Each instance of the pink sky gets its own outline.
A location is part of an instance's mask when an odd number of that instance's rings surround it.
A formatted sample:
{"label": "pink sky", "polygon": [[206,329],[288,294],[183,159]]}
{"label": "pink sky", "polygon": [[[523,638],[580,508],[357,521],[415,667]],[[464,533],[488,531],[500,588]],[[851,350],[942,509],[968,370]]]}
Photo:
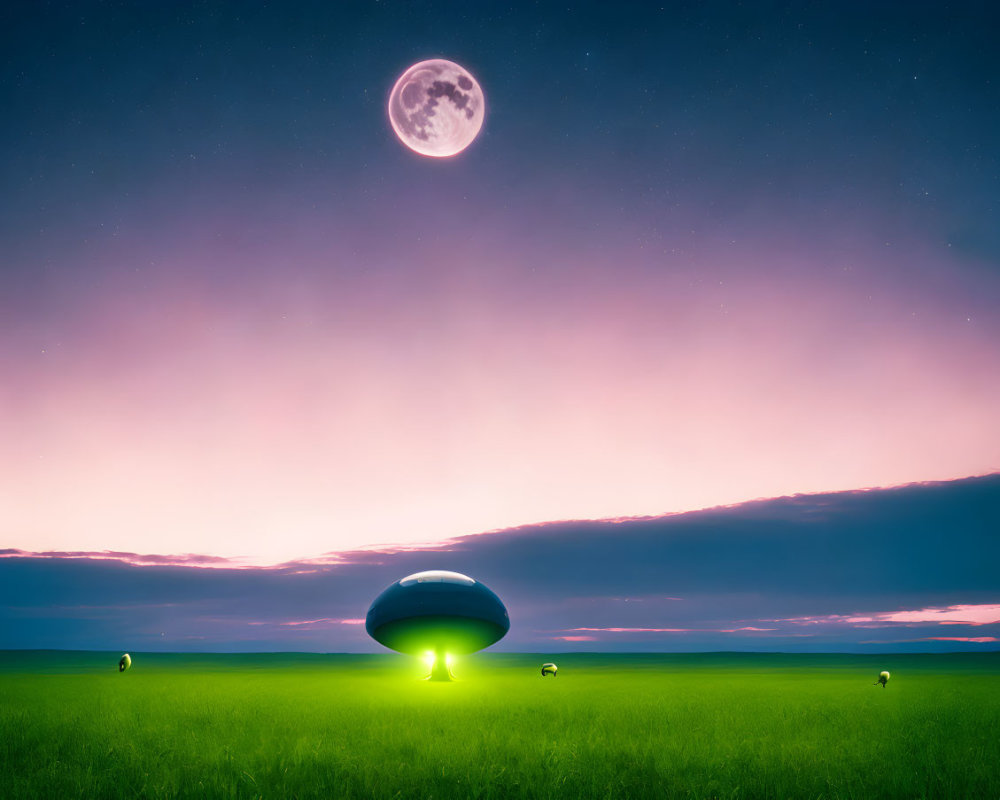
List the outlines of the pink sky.
{"label": "pink sky", "polygon": [[[828,279],[819,264],[797,279],[795,261],[809,255],[776,247],[766,266],[768,250],[713,251],[700,260],[726,259],[711,286],[696,283],[702,263],[684,262],[671,272],[619,275],[612,250],[580,254],[576,281],[495,281],[490,274],[515,268],[484,246],[481,269],[470,276],[452,252],[436,252],[434,280],[396,285],[376,276],[298,282],[259,277],[219,294],[191,280],[198,259],[226,258],[226,251],[180,252],[157,286],[125,284],[27,337],[38,345],[8,357],[8,379],[0,390],[0,544],[30,550],[111,550],[236,556],[261,565],[381,543],[416,543],[549,520],[654,515],[782,495],[951,479],[1000,469],[1000,358],[990,334],[920,294],[894,294],[843,282],[832,260]],[[328,248],[283,254],[316,264],[351,256]],[[267,253],[247,268],[250,275],[267,274]],[[743,273],[772,275],[751,282]]]}

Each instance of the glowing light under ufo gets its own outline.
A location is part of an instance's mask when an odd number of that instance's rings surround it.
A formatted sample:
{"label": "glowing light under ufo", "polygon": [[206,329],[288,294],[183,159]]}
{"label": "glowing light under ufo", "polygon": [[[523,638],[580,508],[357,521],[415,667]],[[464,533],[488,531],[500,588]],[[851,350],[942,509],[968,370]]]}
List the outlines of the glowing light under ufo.
{"label": "glowing light under ufo", "polygon": [[366,617],[366,629],[370,636],[384,646],[399,652],[428,659],[432,680],[451,680],[449,658],[478,651],[499,641],[507,632],[510,626],[508,614],[502,602],[488,587],[461,573],[439,570],[431,570],[410,575],[388,586],[373,602]]}

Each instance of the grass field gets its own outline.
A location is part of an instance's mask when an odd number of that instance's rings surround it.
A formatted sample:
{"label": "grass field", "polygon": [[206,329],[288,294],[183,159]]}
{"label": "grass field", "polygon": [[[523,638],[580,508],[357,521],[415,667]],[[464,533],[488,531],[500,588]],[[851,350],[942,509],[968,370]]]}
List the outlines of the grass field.
{"label": "grass field", "polygon": [[[813,655],[565,655],[557,657],[559,677],[542,679],[537,668],[550,656],[481,655],[457,663],[455,684],[420,682],[418,664],[400,656],[134,654],[133,670],[117,674],[118,653],[0,652],[0,797],[449,798],[567,797],[814,798],[1000,798],[1000,654],[859,656]],[[881,668],[893,672],[887,689],[872,685]]]}

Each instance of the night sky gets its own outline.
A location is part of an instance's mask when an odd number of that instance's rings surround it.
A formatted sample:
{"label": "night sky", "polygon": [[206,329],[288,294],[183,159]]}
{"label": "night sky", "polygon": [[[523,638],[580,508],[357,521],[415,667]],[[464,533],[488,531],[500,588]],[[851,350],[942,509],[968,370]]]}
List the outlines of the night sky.
{"label": "night sky", "polygon": [[[384,585],[412,570],[440,566],[481,577],[506,600],[513,620],[508,649],[708,649],[995,648],[1000,629],[999,553],[1000,477],[1000,447],[1000,12],[993,3],[576,3],[18,3],[0,7],[0,522],[1,647],[375,650],[355,621]],[[429,159],[404,148],[390,128],[385,105],[394,81],[411,63],[436,56],[463,64],[486,92],[485,126],[470,148],[451,159]]]}

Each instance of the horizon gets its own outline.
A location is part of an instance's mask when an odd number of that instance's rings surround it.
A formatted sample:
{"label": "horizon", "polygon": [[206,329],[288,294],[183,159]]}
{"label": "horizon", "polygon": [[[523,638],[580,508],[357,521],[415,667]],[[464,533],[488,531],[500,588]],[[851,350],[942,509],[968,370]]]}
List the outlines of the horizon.
{"label": "horizon", "polygon": [[[620,656],[628,658],[702,656],[799,656],[804,658],[821,657],[929,656],[934,657],[957,656],[988,656],[1000,654],[1000,649],[988,650],[969,650],[932,651],[773,651],[716,650],[680,651],[587,651],[582,650],[506,651],[486,650],[460,657],[462,661],[470,659],[549,655],[558,656]],[[420,659],[385,650],[378,652],[275,650],[247,651],[214,651],[132,650],[129,654],[160,656],[278,656],[283,655],[306,656],[355,656],[361,658],[376,656],[392,659],[409,658],[419,663]],[[0,648],[0,653],[74,653],[104,655],[123,653],[120,649],[7,648]]]}

